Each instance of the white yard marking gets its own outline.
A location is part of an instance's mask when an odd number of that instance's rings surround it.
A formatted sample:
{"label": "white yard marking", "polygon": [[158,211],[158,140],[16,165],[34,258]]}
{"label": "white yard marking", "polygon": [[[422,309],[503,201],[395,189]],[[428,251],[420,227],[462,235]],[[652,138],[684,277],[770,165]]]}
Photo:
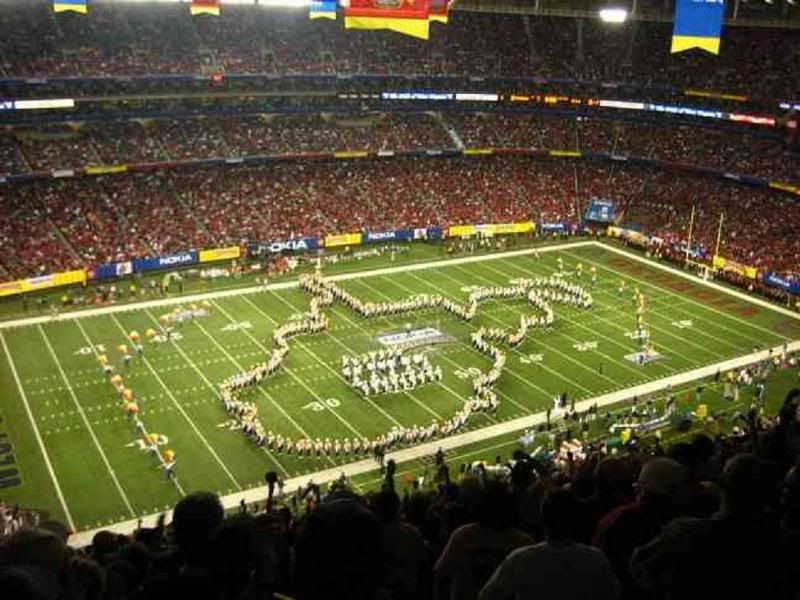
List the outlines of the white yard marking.
{"label": "white yard marking", "polygon": [[[605,307],[600,307],[596,304],[590,312],[585,312],[573,319],[568,317],[569,307],[564,306],[559,312],[558,318],[576,326],[584,330],[590,334],[602,338],[617,347],[628,353],[629,347],[624,346],[620,341],[610,337],[598,331],[591,329],[582,322],[584,320],[600,320],[607,321],[600,316]],[[642,375],[641,370],[630,366],[606,353],[597,349],[595,352],[617,366],[625,369],[635,374],[639,379]],[[539,278],[544,275],[543,274],[511,264],[509,266],[515,267],[527,275],[532,275]],[[573,342],[579,341],[562,330],[558,334]],[[513,275],[494,267],[491,269],[509,278]],[[666,365],[662,365],[671,373],[675,372],[677,369]],[[536,342],[541,342],[544,346],[549,347],[548,343],[538,338]],[[602,377],[612,383],[617,383],[607,376]],[[485,268],[489,268],[487,264]]]}
{"label": "white yard marking", "polygon": [[[337,371],[310,349],[308,344],[305,344],[299,339],[304,336],[298,336],[294,341],[313,358],[318,364],[323,366],[331,372],[350,389],[350,385],[344,377]],[[400,428],[404,425],[369,398],[365,397],[363,399],[387,419]],[[245,296],[242,299],[252,306],[258,312],[275,325],[279,325],[279,323],[271,317],[249,298]],[[293,306],[275,293],[275,297],[294,310]],[[325,403],[322,409],[326,406],[332,408],[329,404]],[[330,335],[330,330],[326,328],[325,332]],[[343,347],[349,352],[349,350],[345,345]],[[335,340],[334,336],[329,336]]]}
{"label": "white yard marking", "polygon": [[[23,326],[133,311],[140,309],[155,308],[178,305],[266,291],[290,289],[299,287],[297,279],[264,285],[252,286],[187,295],[177,297],[152,300],[61,313],[54,316],[44,316],[30,317],[0,322],[0,329],[5,329]],[[597,244],[596,242],[582,240],[559,245],[526,249],[421,262],[414,262],[404,265],[344,273],[328,277],[330,281],[342,281],[446,266],[530,255],[537,251],[541,254],[558,250],[564,250]]]}
{"label": "white yard marking", "polygon": [[[488,358],[469,344],[464,341],[456,338],[454,341],[468,351],[479,356],[484,361]],[[358,281],[359,284],[370,289],[373,293],[377,294],[390,302],[393,299],[365,281]],[[495,388],[495,391],[498,395],[516,406],[520,409],[527,412],[528,409],[506,394]],[[458,364],[443,353],[439,354],[443,358],[457,369],[462,367]],[[527,384],[544,393],[546,397],[551,396],[546,391],[533,384]],[[495,421],[495,418],[489,413],[483,413],[490,420]],[[389,280],[393,285],[398,286],[394,281]],[[506,367],[507,372],[511,372],[507,365]],[[452,394],[457,394],[451,390]]]}
{"label": "white yard marking", "polygon": [[75,530],[75,524],[66,502],[48,454],[43,442],[42,437],[31,410],[30,405],[17,372],[16,368],[2,331],[0,331],[0,340],[18,390],[38,444],[44,458],[46,467],[53,483],[58,498],[70,529]]}
{"label": "white yard marking", "polygon": [[[702,286],[709,287],[733,296],[794,318],[800,320],[800,314],[792,312],[782,307],[770,304],[758,298],[748,296],[735,290],[731,290],[719,285],[673,269],[660,264],[626,252],[609,245],[600,245],[607,250],[620,254],[627,258],[641,262],[650,267],[665,271],[675,276],[682,277]],[[706,310],[713,312],[729,320],[733,320],[750,328],[787,340],[792,339],[785,336],[723,311],[663,287],[659,284],[644,280],[590,259],[570,253],[566,253],[577,260],[582,260],[595,265],[599,268],[616,274],[621,277],[636,281],[641,285],[656,289]],[[716,323],[718,327],[736,335],[744,335],[720,324]],[[755,341],[759,338],[750,338]]]}
{"label": "white yard marking", "polygon": [[[221,403],[221,396],[216,386],[207,378],[203,372],[191,358],[187,354],[173,338],[171,340],[174,346],[185,360],[198,375]],[[263,448],[264,451],[283,473],[284,475],[288,476],[288,472],[284,466],[270,453],[268,449]],[[155,316],[149,310],[145,310],[146,314],[157,324],[158,322]],[[203,388],[193,388],[192,391],[199,391]]]}
{"label": "white yard marking", "polygon": [[[228,477],[233,483],[237,489],[241,490],[242,488],[232,473],[218,455],[215,450],[177,400],[172,392],[154,368],[146,356],[143,353],[142,358],[145,365],[164,390],[176,409],[178,410],[212,456]],[[126,340],[128,334],[115,315],[110,316],[121,332]],[[88,336],[78,320],[76,321],[84,336],[90,344]]]}
{"label": "white yard marking", "polygon": [[[290,369],[284,366],[284,371],[302,387],[312,395],[318,401],[323,400],[304,380],[299,377]],[[355,435],[359,438],[363,438],[367,437],[360,432],[337,412],[328,407],[328,411],[333,415]],[[256,338],[246,330],[241,331],[249,338],[266,354],[270,350]],[[233,318],[218,303],[214,302],[213,305],[229,320],[233,321]],[[308,437],[305,433],[304,436]]]}
{"label": "white yard marking", "polygon": [[136,513],[116,475],[84,411],[77,398],[77,396],[68,379],[50,341],[41,325],[39,325],[38,329],[60,374],[63,381],[88,432],[122,499],[131,516],[135,516]]}
{"label": "white yard marking", "polygon": [[[636,395],[640,397],[665,390],[670,386],[674,389],[681,385],[714,375],[718,369],[722,371],[737,369],[764,360],[781,352],[784,348],[780,345],[775,347],[673,375],[577,402],[575,408],[579,411],[585,411],[595,404],[601,408],[627,400]],[[445,451],[484,441],[490,438],[535,427],[546,421],[546,412],[542,411],[479,429],[469,431],[419,445],[391,452],[385,457],[399,464],[432,455],[440,448]],[[372,458],[297,477],[285,482],[285,493],[290,493],[307,485],[309,481],[322,484],[338,479],[342,473],[350,477],[376,470],[378,465]],[[248,503],[263,500],[267,494],[267,486],[259,486],[240,493],[228,495],[221,498],[223,505],[227,508],[235,508],[243,498]],[[90,545],[93,535],[99,530],[90,530],[73,535],[70,539],[70,544],[79,547]],[[128,534],[137,528],[137,520],[131,520],[105,528],[117,533]],[[144,518],[143,527],[153,527],[158,518],[158,513]],[[788,343],[787,351],[792,352],[800,351],[800,341]]]}

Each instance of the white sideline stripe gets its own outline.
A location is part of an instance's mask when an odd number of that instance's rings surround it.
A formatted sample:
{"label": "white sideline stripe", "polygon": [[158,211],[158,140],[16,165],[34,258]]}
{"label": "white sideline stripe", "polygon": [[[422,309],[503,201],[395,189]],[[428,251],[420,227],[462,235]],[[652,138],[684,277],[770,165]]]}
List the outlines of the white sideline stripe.
{"label": "white sideline stripe", "polygon": [[42,326],[37,325],[41,335],[63,380],[79,414],[93,441],[96,448],[112,479],[126,507],[131,515],[135,516],[136,512],[130,502],[95,433],[86,415],[68,378],[65,373],[52,345]]}
{"label": "white sideline stripe", "polygon": [[[242,490],[241,486],[205,436],[202,433],[183,407],[177,400],[171,389],[167,386],[157,371],[143,353],[142,358],[145,365],[166,393],[176,408],[181,414],[194,432],[225,473],[233,483],[237,489]],[[115,315],[113,319],[123,336],[123,338],[127,338],[127,332]],[[93,346],[92,342],[78,321],[78,325],[84,333],[84,336],[89,344]]]}
{"label": "white sideline stripe", "polygon": [[54,485],[58,498],[64,512],[67,521],[67,525],[73,530],[75,529],[73,518],[68,508],[59,483],[56,476],[47,451],[45,447],[37,425],[33,416],[27,396],[24,390],[2,331],[0,331],[0,341],[8,361],[14,379],[18,390],[22,399],[26,413],[30,422],[40,449],[43,455],[47,469]]}
{"label": "white sideline stripe", "polygon": [[[581,401],[576,403],[576,410],[585,411],[595,404],[600,408],[623,401],[636,395],[641,396],[664,389],[669,385],[674,387],[715,374],[717,370],[726,371],[768,359],[771,351],[773,356],[782,352],[783,344],[771,348],[695,369]],[[546,412],[540,412],[471,431],[436,440],[413,447],[391,452],[385,457],[399,464],[434,454],[438,448],[449,450],[486,440],[490,438],[540,425],[546,421]],[[304,487],[311,480],[320,485],[338,479],[342,473],[350,477],[376,470],[378,465],[372,458],[363,460],[286,480],[286,493],[291,494],[298,488]],[[87,546],[98,531],[105,530],[124,535],[132,533],[137,528],[137,520],[131,520],[106,527],[73,534],[69,540],[70,544],[77,547]],[[248,504],[266,499],[268,486],[261,486],[242,492],[223,496],[221,500],[226,509],[235,508],[244,499]],[[155,514],[142,518],[143,527],[154,527],[160,514]],[[800,341],[787,343],[787,352],[800,351]],[[173,511],[167,511],[167,522],[171,521]]]}
{"label": "white sideline stripe", "polygon": [[[598,245],[607,250],[645,264],[653,268],[658,269],[733,296],[743,300],[785,315],[800,321],[800,314],[762,299],[716,283],[704,280],[697,276],[661,263],[649,260],[637,254],[625,251],[609,244],[603,244],[593,240],[592,244]],[[753,325],[742,319],[726,313],[715,308],[714,312],[720,312],[737,320]],[[661,284],[645,281],[651,287],[664,288]],[[631,275],[622,271],[622,275],[631,279],[636,279]],[[616,270],[603,265],[606,270]],[[706,309],[711,307],[702,304]],[[693,304],[698,302],[693,300]],[[667,290],[674,294],[671,290]]]}
{"label": "white sideline stripe", "polygon": [[[144,301],[56,314],[56,317],[47,315],[24,318],[0,322],[0,330],[36,324],[98,316],[109,314],[176,305],[260,292],[295,288],[299,285],[297,279],[282,282],[195,294],[178,297]],[[384,268],[343,273],[326,278],[331,281],[344,281],[356,278],[379,276],[409,271],[491,260],[510,258],[532,254],[537,251],[542,253],[588,246],[598,243],[586,240],[538,248],[531,248],[481,255],[443,259]]]}

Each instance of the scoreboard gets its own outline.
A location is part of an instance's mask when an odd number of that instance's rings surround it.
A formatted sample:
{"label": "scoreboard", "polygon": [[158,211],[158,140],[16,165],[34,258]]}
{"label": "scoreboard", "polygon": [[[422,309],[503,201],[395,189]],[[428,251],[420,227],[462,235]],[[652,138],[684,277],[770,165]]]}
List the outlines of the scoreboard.
{"label": "scoreboard", "polygon": [[613,222],[616,216],[615,202],[611,200],[598,198],[591,198],[588,205],[584,216],[584,220],[594,222],[609,223]]}

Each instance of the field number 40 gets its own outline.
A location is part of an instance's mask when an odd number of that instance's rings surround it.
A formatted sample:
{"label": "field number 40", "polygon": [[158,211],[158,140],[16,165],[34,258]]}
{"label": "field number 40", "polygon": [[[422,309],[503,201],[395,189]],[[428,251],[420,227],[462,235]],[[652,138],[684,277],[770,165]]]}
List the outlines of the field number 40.
{"label": "field number 40", "polygon": [[309,409],[315,412],[320,412],[328,408],[338,408],[341,404],[339,400],[335,398],[327,398],[321,402],[315,401],[309,403],[303,406],[303,409]]}

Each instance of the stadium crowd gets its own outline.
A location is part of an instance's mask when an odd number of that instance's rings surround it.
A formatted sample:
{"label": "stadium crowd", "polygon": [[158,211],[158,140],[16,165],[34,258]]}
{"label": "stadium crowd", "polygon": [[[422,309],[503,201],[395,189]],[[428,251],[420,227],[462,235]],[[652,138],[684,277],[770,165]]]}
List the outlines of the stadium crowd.
{"label": "stadium crowd", "polygon": [[797,597],[800,582],[793,564],[800,536],[800,387],[789,392],[776,418],[761,417],[755,408],[737,418],[732,433],[712,436],[702,433],[662,445],[658,437],[646,441],[632,438],[618,451],[602,443],[572,442],[559,428],[557,450],[529,454],[519,449],[508,459],[449,464],[440,450],[420,477],[401,475],[391,459],[385,466],[382,490],[358,494],[344,476],[324,489],[312,481],[296,490],[285,489],[275,473],[268,473],[269,494],[265,504],[241,504],[238,514],[226,514],[217,495],[198,491],[178,502],[170,524],[137,529],[130,537],[99,530],[88,548],[76,550],[65,545],[69,531],[59,522],[43,518],[36,528],[22,528],[0,543],[0,585],[16,599],[155,599],[181,597],[221,600],[289,598],[305,599],[456,599],[557,598],[561,599],[754,598],[781,600]]}
{"label": "stadium crowd", "polygon": [[[148,6],[146,10],[104,2],[92,7],[89,17],[49,14],[49,2],[38,0],[5,7],[0,24],[6,34],[0,42],[0,73],[6,77],[89,76],[196,73],[222,70],[229,73],[400,73],[483,76],[532,75],[561,78],[665,84],[755,95],[769,101],[800,98],[798,67],[791,51],[794,45],[793,30],[755,27],[733,27],[724,29],[722,43],[725,50],[718,58],[698,51],[669,54],[670,23],[641,20],[613,28],[595,20],[463,12],[454,10],[447,26],[437,26],[427,43],[386,32],[345,31],[339,23],[309,19],[306,11],[273,11],[227,6],[218,19],[189,19],[185,6],[174,4]],[[740,68],[758,56],[756,68]]]}
{"label": "stadium crowd", "polygon": [[648,123],[538,114],[445,112],[441,114],[421,113],[369,113],[351,116],[322,114],[184,118],[180,119],[88,122],[81,125],[49,125],[33,129],[19,127],[0,134],[0,175],[114,164],[309,152],[446,150],[460,147],[531,148],[546,150],[578,150],[683,163],[786,182],[800,182],[800,157],[786,151],[782,138],[773,134],[740,128],[704,128],[700,137],[696,125],[655,122]]}
{"label": "stadium crowd", "polygon": [[[363,230],[382,231],[403,227],[446,226],[463,223],[500,223],[533,219],[537,222],[576,224],[591,197],[612,198],[622,210],[623,221],[676,245],[687,237],[692,204],[698,205],[695,241],[712,250],[720,213],[725,212],[724,256],[739,262],[796,276],[800,258],[800,240],[794,234],[800,223],[800,206],[775,193],[676,172],[626,165],[544,159],[498,157],[402,159],[379,161],[282,163],[267,167],[230,167],[63,180],[48,183],[0,187],[5,209],[0,217],[0,240],[7,251],[0,259],[0,268],[7,279],[198,248]],[[442,174],[443,161],[447,161],[447,175]]]}

